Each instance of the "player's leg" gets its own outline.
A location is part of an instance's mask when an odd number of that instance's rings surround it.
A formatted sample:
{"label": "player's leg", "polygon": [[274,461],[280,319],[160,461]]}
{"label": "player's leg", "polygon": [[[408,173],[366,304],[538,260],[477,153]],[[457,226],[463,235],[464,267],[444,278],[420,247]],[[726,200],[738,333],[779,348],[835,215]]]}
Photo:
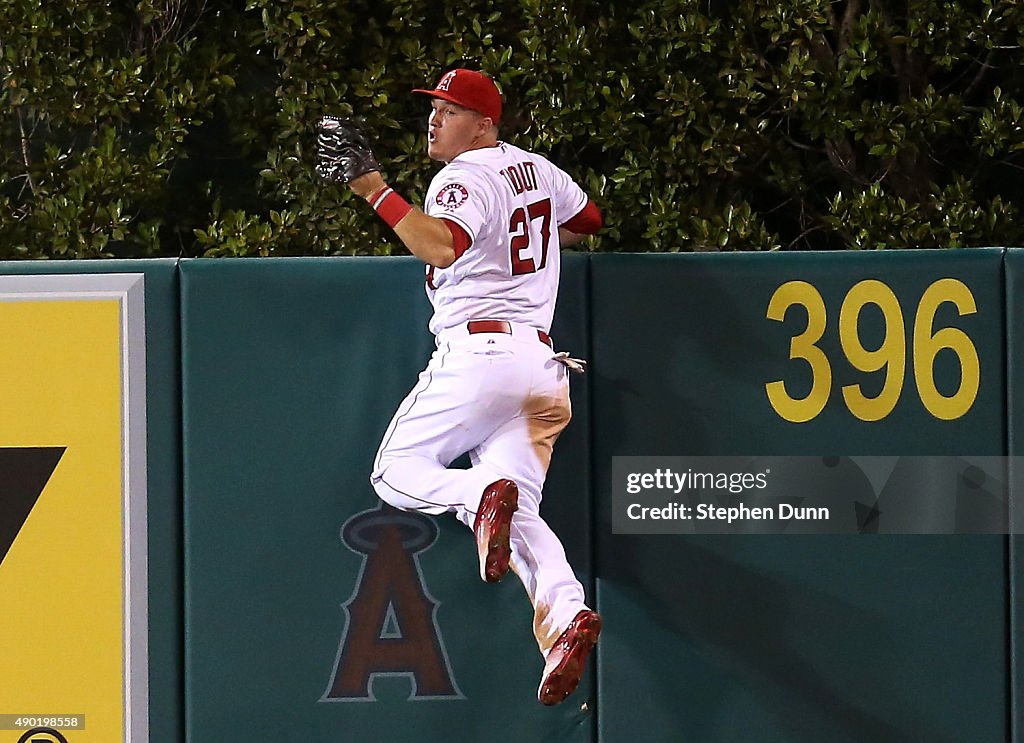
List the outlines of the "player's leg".
{"label": "player's leg", "polygon": [[[523,471],[529,468],[509,466],[505,453],[515,457],[516,453],[500,451],[506,448],[510,450],[523,439],[523,422],[519,420],[506,425],[489,445],[478,466],[490,466],[504,472],[519,485],[518,510],[513,518],[510,532],[511,566],[523,584],[534,608],[534,633],[540,650],[544,654],[580,610],[586,607],[584,590],[568,562],[562,542],[540,515],[539,489],[544,481]],[[471,526],[474,513],[460,514],[460,519]]]}
{"label": "player's leg", "polygon": [[[540,497],[553,443],[569,418],[568,399],[555,396],[550,398],[532,397],[529,413],[504,425],[472,454],[481,466],[489,463],[496,469],[507,473],[521,483],[519,507],[511,523],[512,567],[520,578],[534,607],[534,634],[545,661],[538,692],[538,700],[545,705],[555,705],[567,698],[577,687],[585,671],[587,660],[597,641],[601,628],[601,617],[586,606],[583,588],[570,567],[561,542],[539,514]],[[469,513],[459,516],[468,521]]]}
{"label": "player's leg", "polygon": [[375,459],[371,483],[381,499],[398,508],[436,514],[468,508],[475,510],[485,487],[501,477],[500,473],[487,466],[467,470],[447,469],[454,459],[488,437],[499,424],[518,409],[518,395],[515,390],[524,386],[523,374],[512,353],[498,344],[486,344],[486,338],[475,336],[457,340],[438,349],[421,375],[417,384],[399,406],[383,438]]}
{"label": "player's leg", "polygon": [[[534,607],[534,632],[541,652],[545,653],[581,610],[586,609],[584,590],[569,564],[561,541],[539,514],[542,491],[554,443],[571,417],[567,384],[564,378],[564,369],[559,364],[557,369],[542,367],[542,385],[534,379],[533,392],[527,399],[519,416],[503,424],[484,442],[471,453],[474,469],[483,468],[488,472],[498,472],[517,483],[519,490],[519,507],[512,521],[510,538],[512,568],[520,578]],[[459,519],[471,527],[475,515],[470,509],[458,511]]]}

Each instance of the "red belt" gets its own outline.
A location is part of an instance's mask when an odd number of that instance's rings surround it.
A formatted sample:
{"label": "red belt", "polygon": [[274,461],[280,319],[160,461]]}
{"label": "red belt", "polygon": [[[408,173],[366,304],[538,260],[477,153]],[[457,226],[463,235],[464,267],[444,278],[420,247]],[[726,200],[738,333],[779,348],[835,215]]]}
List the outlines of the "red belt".
{"label": "red belt", "polygon": [[[467,322],[467,329],[469,334],[485,333],[497,333],[512,334],[512,328],[510,323],[506,321],[494,320],[475,320]],[[540,330],[535,330],[540,341],[553,348],[552,340],[548,334]]]}

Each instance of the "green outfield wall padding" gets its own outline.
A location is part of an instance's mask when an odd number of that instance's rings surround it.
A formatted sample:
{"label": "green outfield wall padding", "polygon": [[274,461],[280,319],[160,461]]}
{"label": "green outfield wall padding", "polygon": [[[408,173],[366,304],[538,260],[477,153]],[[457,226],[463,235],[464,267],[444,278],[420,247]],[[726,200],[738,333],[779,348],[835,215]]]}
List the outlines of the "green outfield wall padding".
{"label": "green outfield wall padding", "polygon": [[[598,653],[599,740],[702,741],[1003,741],[1009,728],[1009,683],[1006,536],[852,535],[747,535],[625,536],[611,533],[611,462],[618,455],[802,455],[834,458],[833,474],[815,480],[813,488],[862,486],[865,498],[923,497],[893,475],[882,494],[849,461],[851,455],[999,455],[1005,452],[1005,379],[1002,250],[943,252],[691,255],[597,255],[592,257],[593,401],[596,571],[600,609],[607,624]],[[973,347],[980,371],[975,386],[954,351],[937,349],[933,331],[954,326],[967,365]],[[889,365],[880,371],[862,371],[850,360],[859,345],[865,352],[883,348]],[[846,401],[841,389],[857,385],[865,398],[889,395],[877,421],[878,409]],[[781,382],[788,400],[768,395],[769,382]]]}
{"label": "green outfield wall padding", "polygon": [[[548,710],[534,699],[541,669],[528,601],[515,575],[492,587],[479,581],[471,533],[449,516],[434,518],[384,509],[367,481],[374,453],[389,420],[433,351],[422,264],[410,257],[0,263],[0,274],[141,272],[145,273],[148,447],[150,739],[154,743],[319,741],[664,742],[739,743],[1019,741],[1024,719],[1019,703],[1023,553],[1018,536],[894,533],[885,506],[910,503],[927,511],[931,494],[915,457],[1024,455],[1022,336],[1024,255],[1010,248],[973,250],[742,254],[566,254],[553,335],[555,347],[591,361],[589,373],[572,377],[573,421],[557,445],[542,507],[606,625],[582,689],[564,704]],[[752,534],[622,535],[612,530],[612,464],[616,456],[806,456],[823,464],[805,483],[807,492],[854,491],[877,507],[871,534]],[[857,457],[886,457],[896,462],[882,483],[862,472]],[[1024,492],[1024,472],[1009,460],[1012,493]]]}
{"label": "green outfield wall padding", "polygon": [[1009,440],[1011,496],[1011,523],[1015,525],[1014,535],[1010,537],[1011,612],[1010,642],[1016,662],[1013,667],[1013,689],[1010,697],[1013,704],[1013,741],[1020,741],[1024,735],[1024,710],[1021,705],[1020,694],[1024,684],[1024,666],[1020,657],[1024,636],[1022,621],[1024,617],[1024,542],[1019,528],[1024,521],[1024,507],[1021,502],[1024,491],[1024,468],[1016,458],[1024,456],[1024,253],[1019,249],[1011,249],[1005,253],[1006,289],[1007,382],[1007,428]]}
{"label": "green outfield wall padding", "polygon": [[[188,742],[315,740],[384,740],[394,743],[452,738],[498,742],[593,740],[592,703],[543,708],[534,699],[542,663],[531,632],[532,610],[514,575],[495,587],[479,581],[471,533],[451,518],[432,518],[383,511],[368,482],[373,455],[394,410],[415,382],[432,349],[422,265],[413,259],[347,258],[343,259],[188,261],[182,265],[186,559],[186,688]],[[587,387],[574,391],[576,419],[558,447],[543,509],[562,534],[584,581],[591,583]],[[587,353],[587,260],[580,256],[565,263],[564,300],[552,333],[560,346]],[[590,698],[589,680],[578,699]]]}
{"label": "green outfield wall padding", "polygon": [[0,262],[0,275],[54,274],[143,273],[146,317],[147,469],[149,624],[149,710],[151,743],[180,743],[184,738],[183,660],[182,655],[183,622],[182,575],[181,454],[179,312],[179,295],[177,261],[173,259],[145,260]]}

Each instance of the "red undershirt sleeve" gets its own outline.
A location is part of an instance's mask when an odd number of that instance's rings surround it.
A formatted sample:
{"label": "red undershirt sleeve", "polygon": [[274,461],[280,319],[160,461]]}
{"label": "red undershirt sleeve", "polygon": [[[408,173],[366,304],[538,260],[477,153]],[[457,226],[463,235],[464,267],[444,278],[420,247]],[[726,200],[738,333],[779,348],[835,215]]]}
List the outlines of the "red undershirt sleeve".
{"label": "red undershirt sleeve", "polygon": [[441,218],[444,223],[452,235],[454,251],[456,260],[471,246],[472,240],[468,233],[462,227],[452,220]]}
{"label": "red undershirt sleeve", "polygon": [[601,213],[597,206],[590,200],[588,200],[586,206],[576,215],[561,225],[564,228],[576,234],[589,235],[595,234],[603,225],[603,218]]}

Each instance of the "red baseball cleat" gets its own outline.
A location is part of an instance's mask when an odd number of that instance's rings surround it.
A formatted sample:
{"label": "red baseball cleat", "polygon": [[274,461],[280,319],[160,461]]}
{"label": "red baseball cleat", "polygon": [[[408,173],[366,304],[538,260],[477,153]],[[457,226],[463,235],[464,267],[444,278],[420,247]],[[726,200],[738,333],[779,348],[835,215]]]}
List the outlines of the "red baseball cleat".
{"label": "red baseball cleat", "polygon": [[513,516],[518,507],[518,486],[510,479],[501,479],[488,486],[485,490],[479,506],[473,528],[477,545],[481,578],[488,583],[495,583],[501,580],[508,571],[511,554],[510,543],[510,527]]}
{"label": "red baseball cleat", "polygon": [[601,630],[602,622],[599,614],[591,610],[582,610],[576,616],[548,652],[543,675],[538,692],[538,700],[545,705],[557,705],[569,696],[577,687],[583,674],[587,658],[597,642]]}

